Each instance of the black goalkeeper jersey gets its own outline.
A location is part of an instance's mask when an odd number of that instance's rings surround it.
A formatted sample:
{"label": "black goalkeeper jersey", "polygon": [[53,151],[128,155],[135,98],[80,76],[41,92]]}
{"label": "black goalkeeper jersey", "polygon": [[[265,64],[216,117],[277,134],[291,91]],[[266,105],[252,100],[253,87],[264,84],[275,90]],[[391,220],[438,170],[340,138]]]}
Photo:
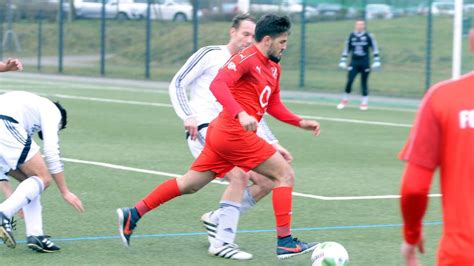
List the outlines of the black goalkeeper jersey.
{"label": "black goalkeeper jersey", "polygon": [[370,64],[369,52],[369,48],[372,48],[372,52],[374,56],[374,59],[378,59],[379,55],[378,47],[376,41],[373,36],[369,33],[364,31],[359,33],[353,31],[349,36],[345,44],[341,59],[346,59],[352,52],[351,63],[355,62],[359,64]]}

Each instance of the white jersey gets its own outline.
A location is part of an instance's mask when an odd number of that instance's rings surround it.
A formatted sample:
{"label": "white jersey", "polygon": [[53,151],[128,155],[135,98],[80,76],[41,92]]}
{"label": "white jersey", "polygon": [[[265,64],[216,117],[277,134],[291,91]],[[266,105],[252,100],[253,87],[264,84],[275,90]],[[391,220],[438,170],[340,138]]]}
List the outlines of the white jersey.
{"label": "white jersey", "polygon": [[[203,47],[191,56],[174,77],[169,87],[169,94],[175,111],[180,118],[184,121],[191,117],[196,118],[198,125],[210,123],[222,111],[222,107],[209,89],[211,82],[213,81],[219,70],[231,57],[231,53],[225,45],[219,46],[211,46]],[[262,119],[257,130],[257,134],[271,144],[278,142],[268,127],[263,119]],[[187,89],[191,92],[188,99]]]}
{"label": "white jersey", "polygon": [[43,154],[49,170],[51,174],[57,174],[64,170],[63,164],[60,159],[59,138],[59,129],[61,121],[61,113],[54,103],[48,99],[29,92],[16,91],[0,94],[0,115],[8,116],[16,120],[21,127],[25,130],[29,137],[42,130],[43,140]]}

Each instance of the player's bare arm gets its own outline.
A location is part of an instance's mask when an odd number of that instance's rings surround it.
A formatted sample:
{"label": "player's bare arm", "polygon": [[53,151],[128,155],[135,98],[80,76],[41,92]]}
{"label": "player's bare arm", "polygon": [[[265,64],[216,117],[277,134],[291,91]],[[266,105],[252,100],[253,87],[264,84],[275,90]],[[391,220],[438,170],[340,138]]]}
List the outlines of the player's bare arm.
{"label": "player's bare arm", "polygon": [[84,212],[84,208],[82,203],[80,199],[75,194],[70,191],[66,183],[64,172],[60,172],[52,175],[61,194],[64,200],[72,206],[79,212]]}
{"label": "player's bare arm", "polygon": [[312,120],[308,120],[302,119],[300,122],[300,127],[303,129],[307,130],[312,131],[313,135],[315,136],[319,136],[320,132],[320,126],[319,122]]}
{"label": "player's bare arm", "polygon": [[23,69],[22,63],[17,59],[10,59],[10,58],[5,62],[0,62],[0,72],[17,71],[22,71]]}

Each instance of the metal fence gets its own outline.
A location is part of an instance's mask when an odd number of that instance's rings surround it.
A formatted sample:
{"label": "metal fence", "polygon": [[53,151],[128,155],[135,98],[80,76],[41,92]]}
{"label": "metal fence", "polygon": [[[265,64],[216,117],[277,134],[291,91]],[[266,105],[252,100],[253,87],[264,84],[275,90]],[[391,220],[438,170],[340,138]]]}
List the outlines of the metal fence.
{"label": "metal fence", "polygon": [[[145,4],[144,14],[134,19],[116,15],[111,17],[107,8],[111,0],[87,0],[101,5],[100,13],[96,19],[80,18],[70,6],[76,1],[62,0],[31,0],[27,1],[1,0],[0,5],[0,58],[17,57],[23,61],[26,71],[33,72],[159,80],[168,81],[191,54],[201,46],[227,43],[230,20],[237,10],[234,1],[220,0],[192,1],[192,14],[175,22],[176,17],[166,18],[162,10],[157,11],[155,1],[140,0]],[[451,77],[453,18],[450,5],[440,9],[437,1],[350,1],[312,0],[288,2],[272,0],[279,8],[276,12],[290,14],[293,24],[289,46],[282,61],[282,89],[328,92],[341,92],[347,75],[344,71],[338,70],[337,66],[345,40],[353,29],[354,21],[358,19],[366,19],[369,31],[374,35],[379,45],[382,64],[381,70],[371,74],[369,86],[373,94],[414,97],[420,97],[430,84]],[[471,26],[474,10],[468,0],[465,4],[463,28],[466,33]],[[466,43],[463,50],[463,74],[474,69],[473,58],[468,52]],[[251,8],[266,2],[261,0],[250,1]],[[251,13],[257,17],[265,11]]]}

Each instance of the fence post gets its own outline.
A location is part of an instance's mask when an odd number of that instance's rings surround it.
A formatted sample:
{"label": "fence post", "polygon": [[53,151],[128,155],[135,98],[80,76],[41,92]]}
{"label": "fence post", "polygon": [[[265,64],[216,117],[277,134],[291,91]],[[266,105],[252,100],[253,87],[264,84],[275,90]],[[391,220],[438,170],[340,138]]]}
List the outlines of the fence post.
{"label": "fence post", "polygon": [[146,42],[145,55],[145,77],[146,79],[150,79],[150,59],[151,39],[151,1],[153,0],[147,0],[146,21],[146,39],[145,44]]}
{"label": "fence post", "polygon": [[427,32],[425,58],[425,91],[428,90],[431,85],[431,70],[432,48],[432,27],[433,29],[432,20],[432,0],[428,0],[428,6],[427,27]]}
{"label": "fence post", "polygon": [[106,0],[102,0],[101,15],[100,39],[100,74],[101,76],[105,76],[105,66],[106,40]]}
{"label": "fence post", "polygon": [[199,0],[195,0],[194,2],[193,0],[193,13],[192,17],[193,21],[193,52],[196,52],[198,49],[198,32],[199,20],[198,16],[199,4]]}
{"label": "fence post", "polygon": [[3,13],[4,7],[2,6],[0,6],[1,7],[0,10],[0,60],[3,60],[3,36],[4,32],[3,31],[4,17]]}
{"label": "fence post", "polygon": [[305,70],[306,44],[305,46],[306,38],[306,0],[302,1],[301,23],[301,34],[300,47],[301,51],[300,60],[300,71],[299,88],[304,88],[305,84]]}
{"label": "fence post", "polygon": [[63,63],[64,43],[64,25],[63,10],[63,6],[64,0],[60,0],[59,3],[58,23],[59,28],[58,33],[58,72],[61,73],[63,72]]}
{"label": "fence post", "polygon": [[37,68],[38,72],[41,72],[41,68],[42,50],[42,29],[43,11],[41,8],[38,12],[37,17],[38,26],[37,43]]}

